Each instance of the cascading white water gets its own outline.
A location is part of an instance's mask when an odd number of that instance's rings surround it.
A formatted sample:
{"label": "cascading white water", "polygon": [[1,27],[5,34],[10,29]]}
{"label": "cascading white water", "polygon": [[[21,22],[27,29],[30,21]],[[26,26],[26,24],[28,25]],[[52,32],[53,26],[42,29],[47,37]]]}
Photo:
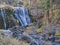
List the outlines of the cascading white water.
{"label": "cascading white water", "polygon": [[6,18],[5,11],[2,7],[1,10],[1,15],[3,19],[4,23],[4,29],[6,29]]}
{"label": "cascading white water", "polygon": [[[32,22],[28,14],[28,9],[27,8],[19,7],[15,7],[14,10],[14,14],[15,18],[19,21],[20,24],[19,25],[23,27],[30,24],[31,22],[32,24]],[[6,10],[2,8],[0,9],[1,13],[0,11],[0,17],[1,15],[4,23],[4,29],[7,29],[7,21],[6,23],[7,16],[6,18],[7,15],[5,11]]]}
{"label": "cascading white water", "polygon": [[27,8],[19,7],[15,7],[14,10],[14,15],[21,24],[21,26],[25,26],[30,24],[31,22],[31,20],[28,14],[28,9]]}

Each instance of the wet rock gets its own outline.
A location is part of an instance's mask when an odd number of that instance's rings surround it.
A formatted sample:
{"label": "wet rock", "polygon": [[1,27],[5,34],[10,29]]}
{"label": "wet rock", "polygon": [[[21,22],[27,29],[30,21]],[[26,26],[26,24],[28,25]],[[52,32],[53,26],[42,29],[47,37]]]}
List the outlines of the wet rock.
{"label": "wet rock", "polygon": [[12,32],[9,30],[0,30],[1,34],[4,36],[12,37]]}
{"label": "wet rock", "polygon": [[11,35],[16,38],[21,38],[19,37],[23,34],[24,30],[24,29],[19,26],[17,26],[10,28],[10,29],[13,34]]}

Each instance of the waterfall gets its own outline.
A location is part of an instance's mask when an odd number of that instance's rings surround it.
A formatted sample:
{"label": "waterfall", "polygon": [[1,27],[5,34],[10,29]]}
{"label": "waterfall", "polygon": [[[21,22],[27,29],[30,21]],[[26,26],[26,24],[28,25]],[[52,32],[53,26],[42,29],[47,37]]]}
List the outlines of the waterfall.
{"label": "waterfall", "polygon": [[[14,10],[13,14],[14,12],[14,18],[18,20],[19,21],[19,25],[23,27],[29,25],[31,22],[32,24],[32,22],[28,14],[28,9],[27,8],[19,7],[15,7]],[[4,24],[4,29],[7,29],[7,21],[6,23],[7,20],[7,16],[6,18],[7,15],[6,10],[4,8],[0,8],[0,16],[2,17]]]}
{"label": "waterfall", "polygon": [[1,14],[0,15],[2,16],[4,23],[4,29],[6,29],[6,18],[5,11],[2,7],[1,9]]}
{"label": "waterfall", "polygon": [[15,7],[14,10],[14,15],[17,20],[22,24],[19,25],[24,26],[29,25],[31,22],[31,20],[28,14],[28,9],[27,8],[19,7]]}

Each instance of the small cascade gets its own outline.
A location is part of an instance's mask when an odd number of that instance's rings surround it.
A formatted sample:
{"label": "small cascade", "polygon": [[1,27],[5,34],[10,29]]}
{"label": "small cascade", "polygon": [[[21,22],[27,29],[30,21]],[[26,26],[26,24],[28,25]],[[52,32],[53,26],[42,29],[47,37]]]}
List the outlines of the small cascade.
{"label": "small cascade", "polygon": [[27,8],[19,7],[15,7],[14,10],[14,15],[19,22],[21,26],[25,26],[30,24],[31,22],[31,20],[28,14],[28,9]]}
{"label": "small cascade", "polygon": [[0,15],[2,16],[4,24],[4,29],[6,29],[6,18],[5,11],[2,7],[1,9],[1,14]]}
{"label": "small cascade", "polygon": [[[28,14],[28,9],[27,8],[19,7],[15,7],[13,11],[11,12],[13,13],[9,12],[10,11],[9,8],[5,9],[6,8],[0,8],[0,16],[2,17],[4,25],[3,23],[4,26],[4,29],[7,29],[12,27],[16,25],[15,23],[19,23],[20,24],[18,25],[23,27],[28,25],[32,23],[32,22]],[[14,22],[14,18],[15,20],[16,21],[17,18],[18,22],[15,22]],[[8,10],[9,11],[7,11],[7,10]]]}

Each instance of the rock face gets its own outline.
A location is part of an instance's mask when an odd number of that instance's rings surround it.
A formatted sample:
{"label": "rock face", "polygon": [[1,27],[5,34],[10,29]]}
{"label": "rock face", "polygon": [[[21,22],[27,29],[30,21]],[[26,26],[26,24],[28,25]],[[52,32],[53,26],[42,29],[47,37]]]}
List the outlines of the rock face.
{"label": "rock face", "polygon": [[4,23],[3,25],[3,20],[1,16],[0,17],[0,29],[3,29],[4,25],[3,27]]}
{"label": "rock face", "polygon": [[39,6],[40,2],[39,0],[33,0],[35,1],[31,1],[30,6],[31,6],[30,11],[31,9],[31,15],[41,15],[40,4]]}
{"label": "rock face", "polygon": [[[6,3],[6,4],[9,4],[9,2],[12,3],[10,5],[12,4],[13,5],[15,4],[16,6],[19,6],[19,4],[20,2],[23,2],[23,5],[24,7],[28,7],[29,8],[29,13],[30,13],[30,15],[32,15],[34,17],[34,19],[38,18],[40,15],[43,15],[41,14],[41,10],[40,10],[40,0],[24,0],[22,1],[20,0],[20,1],[19,0],[15,3],[15,1],[14,1],[13,0],[11,1],[9,0],[9,1],[6,0],[1,0],[1,3]],[[17,5],[16,4],[17,3]],[[8,3],[7,2],[8,2]],[[17,3],[18,2],[18,3]]]}
{"label": "rock face", "polygon": [[[30,16],[31,14],[33,18],[37,23],[38,28],[39,27],[42,25],[42,21],[43,15],[40,8],[40,0],[32,0],[34,1],[31,0],[29,6],[30,4],[30,10],[29,8]],[[39,25],[40,26],[38,26],[38,25]]]}
{"label": "rock face", "polygon": [[[25,6],[30,8],[30,11],[31,11],[31,15],[40,15],[40,0],[24,0],[22,1],[23,2],[23,6]],[[14,0],[10,1],[10,0],[0,0],[1,3],[1,5],[2,3],[10,4],[11,5],[11,4],[14,5],[15,1]],[[20,3],[21,1],[18,0],[18,1],[16,2],[17,4]],[[18,1],[19,1],[19,2]],[[17,3],[18,2],[18,3]],[[38,13],[38,14],[37,14]]]}
{"label": "rock face", "polygon": [[[9,28],[14,27],[12,26],[18,25],[16,23],[16,19],[15,21],[13,14],[13,9],[8,6],[0,8],[0,21],[1,21],[0,24],[0,29],[4,29],[4,23],[2,15],[1,11],[2,12],[4,12],[5,10],[5,13],[3,13],[4,17],[7,17],[5,19],[6,23],[5,21],[6,25],[6,29]],[[2,11],[1,10],[2,8]]]}

